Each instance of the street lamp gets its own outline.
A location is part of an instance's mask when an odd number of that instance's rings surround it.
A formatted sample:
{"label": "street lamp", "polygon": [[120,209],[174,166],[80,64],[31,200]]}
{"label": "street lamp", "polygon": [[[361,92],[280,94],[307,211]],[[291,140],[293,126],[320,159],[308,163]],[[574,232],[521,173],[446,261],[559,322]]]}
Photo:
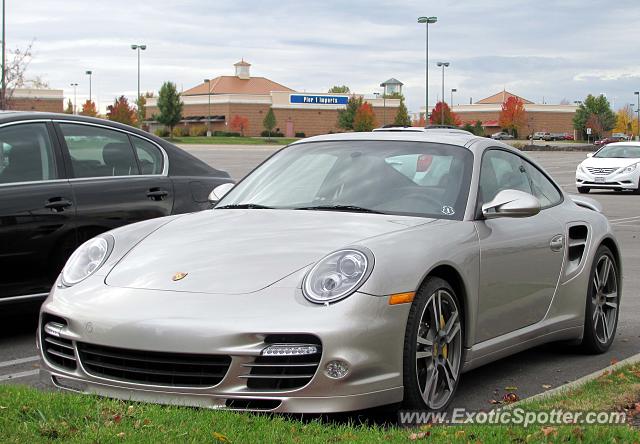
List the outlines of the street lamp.
{"label": "street lamp", "polygon": [[448,62],[437,62],[437,66],[442,68],[442,95],[441,114],[441,124],[444,125],[444,102],[445,102],[444,98],[445,82],[444,78],[445,72],[445,68],[449,66],[451,64]]}
{"label": "street lamp", "polygon": [[76,101],[77,96],[76,95],[76,91],[78,84],[79,83],[71,83],[70,86],[73,87],[74,94],[73,109],[73,114],[77,114]]}
{"label": "street lamp", "polygon": [[422,16],[418,18],[418,23],[425,24],[426,28],[426,40],[425,53],[426,57],[425,62],[425,85],[426,89],[425,96],[425,127],[429,126],[428,125],[428,118],[429,112],[428,108],[429,104],[429,82],[428,75],[429,69],[428,46],[428,32],[429,24],[433,24],[437,22],[437,17],[433,16]]}
{"label": "street lamp", "polygon": [[88,70],[84,73],[89,76],[89,102],[93,101],[92,100],[92,71],[90,70]]}
{"label": "street lamp", "polygon": [[138,51],[137,52],[137,91],[136,104],[139,100],[140,96],[140,52],[142,49],[142,51],[146,50],[146,45],[142,44],[140,45],[132,44],[130,49]]}
{"label": "street lamp", "polygon": [[211,137],[212,133],[211,132],[211,86],[210,79],[206,78],[208,79],[204,79],[204,84],[205,82],[208,86],[208,114],[207,123],[208,121],[207,137]]}
{"label": "street lamp", "polygon": [[452,88],[451,91],[451,99],[450,103],[451,105],[451,109],[453,106],[453,93],[457,92],[457,89],[456,88]]}
{"label": "street lamp", "polygon": [[638,105],[636,111],[638,115],[637,118],[637,125],[638,135],[636,139],[636,140],[640,141],[640,91],[636,91],[635,90],[634,95],[636,95],[638,100]]}

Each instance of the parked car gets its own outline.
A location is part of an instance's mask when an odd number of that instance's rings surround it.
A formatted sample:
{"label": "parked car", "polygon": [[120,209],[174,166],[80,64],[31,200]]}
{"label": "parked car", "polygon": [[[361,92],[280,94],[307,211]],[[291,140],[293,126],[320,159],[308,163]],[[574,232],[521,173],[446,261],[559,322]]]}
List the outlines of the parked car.
{"label": "parked car", "polygon": [[530,138],[533,140],[551,140],[551,136],[549,132],[534,132],[532,136]]}
{"label": "parked car", "polygon": [[130,223],[158,217],[210,208],[207,196],[213,188],[230,180],[228,173],[213,168],[170,143],[138,129],[105,120],[71,115],[24,112],[5,112],[0,114],[0,246],[0,304],[4,303],[44,299],[68,257],[79,244],[101,233]]}
{"label": "parked car", "polygon": [[617,133],[612,133],[612,135],[611,137],[619,139],[621,141],[625,141],[629,140],[629,138],[627,134],[619,132],[615,132]]}
{"label": "parked car", "polygon": [[610,136],[612,137],[608,137],[598,140],[594,141],[594,145],[599,146],[603,146],[608,144],[622,141],[626,140],[626,138],[616,137]]}
{"label": "parked car", "polygon": [[567,133],[561,133],[557,132],[559,133],[550,133],[549,136],[549,140],[554,141],[560,141],[565,140],[565,134]]}
{"label": "parked car", "polygon": [[41,374],[60,388],[116,398],[258,411],[322,413],[361,409],[402,402],[405,410],[447,409],[464,371],[548,341],[575,341],[586,351],[602,354],[615,340],[621,289],[621,260],[614,232],[595,199],[568,195],[531,158],[501,142],[453,129],[394,130],[326,135],[296,142],[276,153],[236,185],[222,184],[211,195],[218,203],[213,210],[147,221],[97,236],[81,246],[68,261],[42,309],[38,339]]}
{"label": "parked car", "polygon": [[640,195],[640,142],[615,142],[605,145],[593,154],[587,154],[587,159],[578,165],[576,173],[576,187],[580,193],[587,193],[592,189],[609,189],[617,191],[630,190]]}
{"label": "parked car", "polygon": [[575,140],[574,139],[574,135],[569,133],[564,133],[564,140],[571,141]]}
{"label": "parked car", "polygon": [[498,132],[491,135],[491,138],[495,140],[513,140],[514,138],[513,136],[505,132]]}

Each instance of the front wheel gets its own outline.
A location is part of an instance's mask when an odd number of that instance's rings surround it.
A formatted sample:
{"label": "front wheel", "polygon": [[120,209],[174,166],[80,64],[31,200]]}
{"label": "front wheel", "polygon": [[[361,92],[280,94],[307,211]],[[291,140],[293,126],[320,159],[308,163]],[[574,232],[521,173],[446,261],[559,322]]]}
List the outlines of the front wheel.
{"label": "front wheel", "polygon": [[404,396],[403,407],[409,409],[443,410],[448,406],[457,388],[462,366],[463,321],[458,298],[451,286],[443,279],[432,277],[427,280],[417,293],[410,309],[405,336],[403,362]]}
{"label": "front wheel", "polygon": [[584,194],[589,193],[590,189],[591,188],[585,187],[577,187],[577,189],[580,194]]}
{"label": "front wheel", "polygon": [[581,346],[587,352],[597,354],[606,352],[614,340],[618,319],[618,310],[620,298],[619,289],[619,276],[617,264],[613,255],[608,247],[601,245],[597,250],[589,278],[589,282],[585,315],[584,335]]}

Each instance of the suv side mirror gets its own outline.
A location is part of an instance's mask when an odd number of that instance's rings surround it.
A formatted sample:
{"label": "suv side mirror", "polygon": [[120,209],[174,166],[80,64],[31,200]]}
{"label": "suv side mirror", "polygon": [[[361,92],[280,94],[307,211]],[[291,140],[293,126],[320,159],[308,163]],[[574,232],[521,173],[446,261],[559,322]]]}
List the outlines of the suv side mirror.
{"label": "suv side mirror", "polygon": [[208,197],[208,201],[212,204],[216,204],[220,199],[232,189],[236,185],[233,183],[225,183],[218,186],[212,190]]}
{"label": "suv side mirror", "polygon": [[539,213],[541,209],[540,201],[535,197],[528,193],[511,189],[498,192],[494,199],[482,206],[482,213],[485,219],[492,219],[502,217],[528,217],[533,216]]}

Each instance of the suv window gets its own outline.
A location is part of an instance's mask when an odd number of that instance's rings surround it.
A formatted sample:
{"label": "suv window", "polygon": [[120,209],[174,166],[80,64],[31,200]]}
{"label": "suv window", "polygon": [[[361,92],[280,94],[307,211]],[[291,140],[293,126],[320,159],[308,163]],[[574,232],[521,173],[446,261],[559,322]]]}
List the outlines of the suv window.
{"label": "suv window", "polygon": [[163,156],[161,151],[153,144],[139,137],[131,136],[131,139],[135,148],[139,163],[141,172],[141,174],[161,174],[163,170]]}
{"label": "suv window", "polygon": [[514,154],[501,150],[494,149],[486,152],[483,157],[480,176],[480,198],[484,204],[492,200],[498,192],[509,189],[517,190],[533,194],[531,188],[529,177],[526,171],[524,159]]}
{"label": "suv window", "polygon": [[526,163],[526,168],[530,181],[530,185],[534,196],[535,196],[539,199],[542,208],[545,208],[556,205],[562,201],[562,195],[556,187],[539,169],[529,162],[522,160]]}
{"label": "suv window", "polygon": [[26,123],[7,126],[0,129],[0,183],[10,183],[36,181],[50,180],[58,178],[55,165],[55,158],[46,123]]}
{"label": "suv window", "polygon": [[61,123],[60,127],[70,154],[74,174],[76,178],[119,176],[139,175],[140,173],[135,155],[127,134],[106,128],[84,125]]}

